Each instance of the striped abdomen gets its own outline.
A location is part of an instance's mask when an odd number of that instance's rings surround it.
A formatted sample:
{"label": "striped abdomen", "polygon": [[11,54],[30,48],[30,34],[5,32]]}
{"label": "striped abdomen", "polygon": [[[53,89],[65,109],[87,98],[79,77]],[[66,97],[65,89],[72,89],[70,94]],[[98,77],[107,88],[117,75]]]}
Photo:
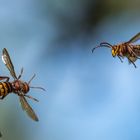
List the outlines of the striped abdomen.
{"label": "striped abdomen", "polygon": [[0,82],[0,96],[5,96],[9,93],[12,92],[12,84],[9,82]]}

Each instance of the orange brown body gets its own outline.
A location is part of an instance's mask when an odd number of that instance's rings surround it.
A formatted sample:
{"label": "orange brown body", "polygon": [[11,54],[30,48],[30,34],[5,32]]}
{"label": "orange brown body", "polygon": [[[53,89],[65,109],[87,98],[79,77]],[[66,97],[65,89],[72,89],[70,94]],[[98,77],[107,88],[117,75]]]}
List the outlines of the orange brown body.
{"label": "orange brown body", "polygon": [[128,59],[129,63],[132,63],[136,69],[136,66],[134,62],[138,59],[140,59],[139,57],[140,55],[140,45],[134,45],[133,43],[140,39],[140,33],[138,33],[127,42],[122,43],[117,45],[112,45],[106,42],[104,42],[100,43],[100,45],[92,49],[92,53],[96,48],[102,47],[106,47],[111,48],[111,52],[113,57],[118,56],[118,58],[122,61],[120,62],[124,62],[122,60],[125,56]]}
{"label": "orange brown body", "polygon": [[136,45],[125,43],[123,43],[119,45],[114,45],[112,48],[112,56],[115,57],[116,55],[121,57],[124,58],[122,57],[127,57],[131,64],[131,61],[134,62],[137,60],[138,56],[140,56],[140,45]]}
{"label": "orange brown body", "polygon": [[21,78],[23,72],[23,68],[22,67],[21,72],[17,78],[17,76],[15,72],[14,67],[8,52],[6,48],[4,48],[2,54],[2,60],[6,66],[14,80],[11,82],[9,82],[9,80],[10,78],[6,76],[0,76],[0,81],[2,80],[6,80],[4,82],[0,82],[0,95],[0,99],[4,99],[9,93],[14,93],[19,96],[19,99],[23,110],[25,110],[29,117],[35,121],[38,121],[38,118],[34,111],[28,103],[26,99],[26,97],[35,100],[33,101],[38,101],[38,100],[27,94],[29,92],[30,88],[36,88],[40,89],[45,90],[44,88],[40,87],[34,87],[30,86],[31,81],[32,81],[35,76],[35,73],[33,76],[28,82],[25,82],[19,79]]}
{"label": "orange brown body", "polygon": [[19,94],[19,91],[21,91],[25,94],[29,91],[29,87],[28,83],[20,81],[21,80],[16,80],[12,82],[0,82],[0,96],[2,100],[6,95],[10,94],[8,93],[12,93],[12,92],[16,94]]}
{"label": "orange brown body", "polygon": [[[30,88],[36,88],[40,89],[45,90],[44,88],[40,87],[34,87],[30,86],[31,81],[32,81],[35,76],[35,73],[33,76],[28,82],[21,81],[20,79],[22,75],[23,71],[23,67],[21,70],[21,72],[17,78],[17,76],[15,72],[14,67],[9,54],[6,48],[4,48],[2,52],[2,60],[6,66],[14,80],[11,82],[9,82],[9,80],[10,78],[6,76],[0,76],[0,81],[2,80],[6,80],[4,82],[0,82],[0,95],[0,99],[4,99],[9,93],[16,93],[14,94],[18,95],[21,105],[22,109],[26,111],[27,114],[32,120],[37,121],[39,120],[37,116],[34,111],[28,103],[26,99],[26,97],[35,100],[33,101],[38,101],[38,100],[29,95],[26,94],[29,92]],[[2,137],[1,131],[0,133],[0,137]]]}
{"label": "orange brown body", "polygon": [[4,97],[13,91],[12,86],[13,85],[9,82],[0,82],[0,96],[3,97]]}

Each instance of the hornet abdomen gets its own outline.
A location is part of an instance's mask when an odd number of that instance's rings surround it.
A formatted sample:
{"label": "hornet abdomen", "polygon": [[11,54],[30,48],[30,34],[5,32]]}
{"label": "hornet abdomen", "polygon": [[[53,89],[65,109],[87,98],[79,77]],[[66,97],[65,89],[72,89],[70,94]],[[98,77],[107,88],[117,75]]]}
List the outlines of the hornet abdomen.
{"label": "hornet abdomen", "polygon": [[11,91],[12,93],[12,84],[9,82],[0,82],[0,96],[5,96],[9,94]]}

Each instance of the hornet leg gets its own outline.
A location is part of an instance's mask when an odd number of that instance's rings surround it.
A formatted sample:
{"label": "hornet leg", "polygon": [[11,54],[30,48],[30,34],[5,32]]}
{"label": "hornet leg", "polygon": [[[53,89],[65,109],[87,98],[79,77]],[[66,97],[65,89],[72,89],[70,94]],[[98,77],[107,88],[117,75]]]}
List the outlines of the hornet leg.
{"label": "hornet leg", "polygon": [[123,64],[123,61],[119,55],[118,57]]}
{"label": "hornet leg", "polygon": [[6,79],[6,82],[8,82],[10,78],[6,76],[0,76],[0,81]]}
{"label": "hornet leg", "polygon": [[130,59],[128,58],[129,61],[133,64],[135,68],[137,68],[136,64]]}
{"label": "hornet leg", "polygon": [[6,96],[7,95],[4,95],[1,97],[0,98],[2,101]]}

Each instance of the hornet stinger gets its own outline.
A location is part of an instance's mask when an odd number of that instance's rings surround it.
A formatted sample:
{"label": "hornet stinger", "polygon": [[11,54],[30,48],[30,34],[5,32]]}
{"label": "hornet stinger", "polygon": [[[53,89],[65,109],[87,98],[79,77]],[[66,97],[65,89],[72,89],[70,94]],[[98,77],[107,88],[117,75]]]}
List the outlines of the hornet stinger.
{"label": "hornet stinger", "polygon": [[138,33],[128,41],[126,42],[115,45],[111,45],[110,43],[106,42],[104,42],[100,43],[100,45],[96,47],[95,46],[92,50],[93,53],[95,49],[98,48],[102,47],[106,47],[111,49],[112,55],[113,57],[117,56],[120,60],[122,62],[123,62],[122,60],[125,56],[128,60],[129,64],[131,64],[132,63],[136,69],[136,66],[135,61],[138,59],[140,59],[140,45],[138,45],[132,44],[135,42],[139,40],[140,38],[140,32]]}
{"label": "hornet stinger", "polygon": [[2,54],[2,60],[6,66],[10,73],[10,75],[15,79],[11,82],[9,82],[9,80],[10,78],[6,76],[0,76],[0,80],[7,80],[3,82],[0,82],[0,99],[4,99],[9,93],[13,93],[19,96],[19,99],[23,110],[25,110],[29,117],[35,121],[38,121],[38,118],[34,111],[28,103],[26,99],[26,97],[31,99],[35,101],[39,101],[38,100],[26,94],[29,92],[30,88],[36,88],[41,89],[45,91],[45,89],[41,87],[34,87],[30,86],[31,81],[32,81],[35,76],[35,73],[33,76],[28,82],[21,81],[20,79],[22,75],[23,71],[23,67],[21,70],[21,72],[19,76],[17,77],[15,72],[14,67],[12,63],[11,59],[8,52],[6,48],[4,48]]}

